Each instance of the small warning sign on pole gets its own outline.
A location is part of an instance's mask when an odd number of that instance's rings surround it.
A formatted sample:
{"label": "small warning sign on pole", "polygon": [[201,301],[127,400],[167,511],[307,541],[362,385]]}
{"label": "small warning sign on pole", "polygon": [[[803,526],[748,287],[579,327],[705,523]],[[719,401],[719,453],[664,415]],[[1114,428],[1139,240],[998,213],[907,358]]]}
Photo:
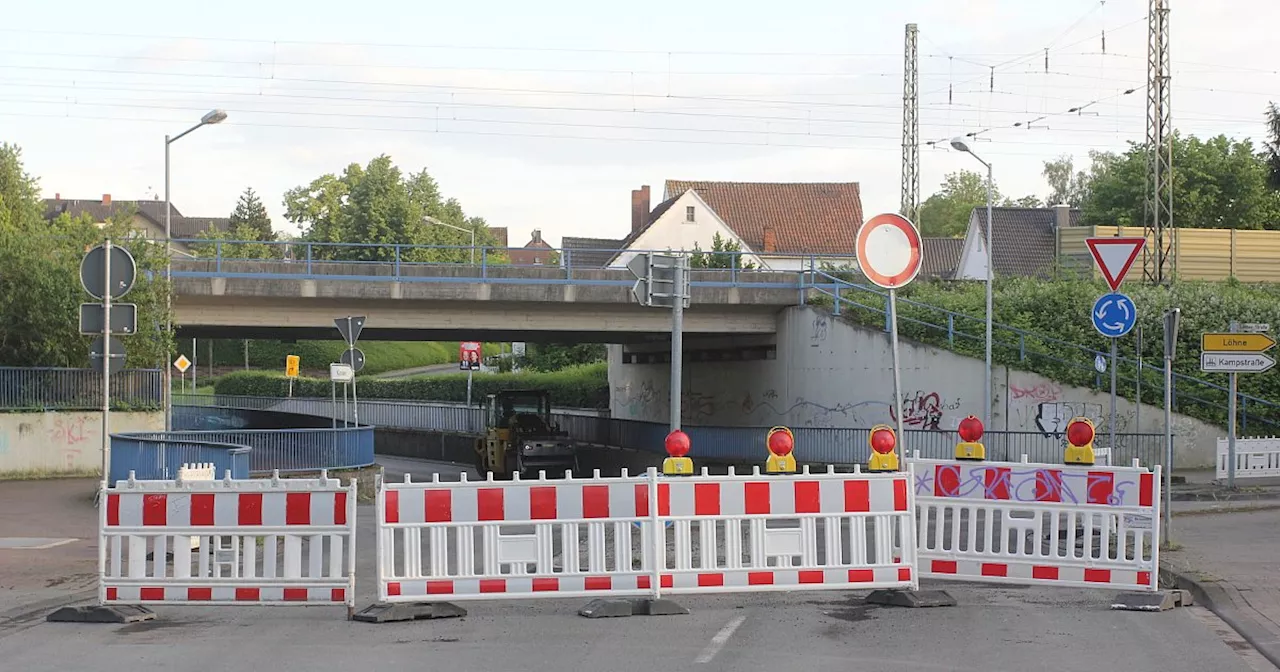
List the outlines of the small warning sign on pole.
{"label": "small warning sign on pole", "polygon": [[286,355],[286,376],[290,378],[296,378],[299,376],[300,362],[300,357],[296,355]]}

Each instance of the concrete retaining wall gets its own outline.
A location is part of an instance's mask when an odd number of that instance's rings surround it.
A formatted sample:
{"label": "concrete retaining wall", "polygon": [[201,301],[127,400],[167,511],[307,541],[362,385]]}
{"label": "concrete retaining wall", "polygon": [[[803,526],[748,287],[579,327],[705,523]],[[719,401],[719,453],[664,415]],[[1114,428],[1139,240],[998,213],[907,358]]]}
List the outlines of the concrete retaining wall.
{"label": "concrete retaining wall", "polygon": [[[735,426],[869,427],[877,423],[892,423],[892,369],[889,336],[883,331],[850,325],[823,308],[792,307],[780,312],[776,359],[736,362],[685,362],[681,421],[688,424]],[[967,415],[983,416],[984,361],[904,339],[900,346],[904,426],[909,429],[954,430]],[[1085,415],[1096,422],[1099,438],[1109,433],[1110,394],[1056,383],[1040,375],[998,366],[993,370],[993,429],[1057,434],[1074,415]],[[622,346],[609,346],[609,374],[612,418],[667,422],[670,390],[668,364],[622,364]],[[1212,467],[1220,429],[1190,417],[1174,415],[1176,468]],[[1163,433],[1163,409],[1118,400],[1116,433]]]}
{"label": "concrete retaining wall", "polygon": [[[62,475],[100,473],[102,455],[101,412],[48,412],[44,413],[0,413],[0,478],[26,475]],[[164,431],[164,414],[158,412],[112,412],[110,419],[110,432]]]}

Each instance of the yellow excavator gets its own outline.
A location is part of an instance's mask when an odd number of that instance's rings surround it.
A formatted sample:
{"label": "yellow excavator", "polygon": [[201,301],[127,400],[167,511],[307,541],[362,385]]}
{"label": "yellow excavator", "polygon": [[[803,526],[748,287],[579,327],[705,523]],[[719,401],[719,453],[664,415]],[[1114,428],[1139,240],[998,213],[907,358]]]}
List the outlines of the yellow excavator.
{"label": "yellow excavator", "polygon": [[484,435],[476,440],[476,468],[482,477],[493,471],[495,478],[510,479],[516,472],[523,478],[538,478],[538,471],[546,471],[548,477],[561,476],[565,470],[578,471],[577,447],[574,441],[552,421],[550,395],[547,390],[505,390],[485,397],[486,425]]}

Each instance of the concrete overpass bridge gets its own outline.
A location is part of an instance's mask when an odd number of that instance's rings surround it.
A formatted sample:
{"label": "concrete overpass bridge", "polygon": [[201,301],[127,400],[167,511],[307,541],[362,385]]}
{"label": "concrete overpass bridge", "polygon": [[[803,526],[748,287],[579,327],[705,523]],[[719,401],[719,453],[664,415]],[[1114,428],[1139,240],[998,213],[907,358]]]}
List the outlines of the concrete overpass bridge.
{"label": "concrete overpass bridge", "polygon": [[[636,343],[665,340],[670,332],[669,310],[638,306],[630,295],[635,279],[628,270],[566,266],[491,264],[483,253],[477,263],[425,263],[404,261],[419,247],[391,246],[393,259],[378,261],[330,261],[316,258],[337,248],[380,249],[373,246],[303,244],[303,259],[279,260],[230,259],[219,253],[207,258],[182,258],[173,260],[175,322],[184,337],[227,338],[325,339],[335,337],[332,319],[353,313],[370,316],[362,337],[372,340],[430,340],[557,341]],[[815,272],[728,269],[695,269],[691,276],[692,305],[685,313],[684,331],[691,336],[766,336],[776,333],[778,312],[801,302],[815,286]]]}

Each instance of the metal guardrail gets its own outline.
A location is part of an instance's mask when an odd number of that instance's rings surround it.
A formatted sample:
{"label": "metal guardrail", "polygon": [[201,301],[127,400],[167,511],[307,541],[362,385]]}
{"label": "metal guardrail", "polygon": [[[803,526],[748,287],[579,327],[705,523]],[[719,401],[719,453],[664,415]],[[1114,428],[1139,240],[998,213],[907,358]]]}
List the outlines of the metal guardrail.
{"label": "metal guardrail", "polygon": [[[281,241],[216,241],[196,239],[173,239],[195,251],[191,259],[175,259],[173,277],[245,277],[310,279],[395,280],[405,282],[464,282],[478,279],[497,284],[574,284],[630,286],[635,279],[601,277],[599,265],[575,264],[575,255],[619,254],[619,250],[568,248],[536,250],[542,263],[512,263],[512,252],[528,254],[527,248],[453,245],[387,245],[367,243],[332,243]],[[694,263],[690,280],[692,285],[788,288],[799,287],[796,275],[831,267],[856,268],[856,255],[795,253],[702,252]],[[770,268],[770,263],[786,266],[786,270]],[[629,253],[645,254],[649,250],[625,250]],[[625,269],[608,269],[625,275]]]}
{"label": "metal guardrail", "polygon": [[188,431],[135,435],[154,440],[210,442],[250,446],[249,471],[253,473],[269,473],[276,469],[283,473],[366,467],[374,463],[374,449],[373,426],[353,426],[345,428],[234,430],[230,431]]}
{"label": "metal guardrail", "polygon": [[[360,420],[371,419],[379,427],[478,435],[484,422],[482,409],[444,403],[360,399]],[[596,411],[562,410],[553,413],[553,421],[578,442],[663,454],[667,424],[611,418]],[[797,458],[803,462],[833,464],[865,463],[869,457],[869,428],[826,428],[794,427]],[[766,456],[765,438],[769,427],[684,426],[691,438],[694,457],[761,463]],[[1065,445],[1063,434],[1011,431],[987,431],[983,439],[989,460],[1018,461],[1025,455],[1031,462],[1060,463]],[[193,405],[278,410],[331,418],[332,405],[328,399],[279,399],[223,395],[189,395],[182,398]],[[1164,437],[1160,434],[1117,434],[1110,460],[1112,464],[1129,464],[1135,457],[1144,467],[1162,463]],[[906,430],[900,448],[925,458],[952,458],[958,438],[954,431]],[[1108,437],[1099,434],[1094,446],[1104,448]]]}
{"label": "metal guardrail", "polygon": [[[997,323],[992,326],[992,348],[998,359],[1002,355],[1030,364],[1053,362],[1092,380],[1096,389],[1104,389],[1102,374],[1095,369],[1094,361],[1097,356],[1110,356],[1103,351],[1015,327]],[[952,349],[968,344],[976,347],[985,342],[985,319],[898,297],[898,328],[904,337]],[[860,313],[889,331],[888,294],[883,290],[851,282],[820,270],[812,273],[814,281],[809,288],[832,299],[834,315],[850,312]],[[1229,394],[1227,387],[1174,371],[1173,410],[1179,413],[1188,404],[1212,410],[1215,414],[1222,411]],[[1135,389],[1141,379],[1144,399],[1162,394],[1164,369],[1161,361],[1144,360],[1140,365],[1136,358],[1120,355],[1116,358],[1119,383],[1126,391]],[[1242,393],[1239,406],[1241,431],[1247,431],[1250,423],[1268,433],[1280,428],[1280,404]]]}
{"label": "metal guardrail", "polygon": [[217,477],[221,478],[229,471],[235,480],[250,477],[250,457],[252,449],[248,445],[220,442],[213,439],[168,436],[163,433],[127,433],[111,435],[111,458],[109,482],[113,483],[127,478],[132,471],[139,480],[173,480],[184,463],[212,463]]}
{"label": "metal guardrail", "polygon": [[[96,370],[76,368],[32,367],[0,367],[0,411],[18,411],[99,410],[102,406],[102,374]],[[111,401],[116,410],[142,409],[158,409],[162,407],[163,376],[161,371],[149,369],[130,369],[111,374]]]}

